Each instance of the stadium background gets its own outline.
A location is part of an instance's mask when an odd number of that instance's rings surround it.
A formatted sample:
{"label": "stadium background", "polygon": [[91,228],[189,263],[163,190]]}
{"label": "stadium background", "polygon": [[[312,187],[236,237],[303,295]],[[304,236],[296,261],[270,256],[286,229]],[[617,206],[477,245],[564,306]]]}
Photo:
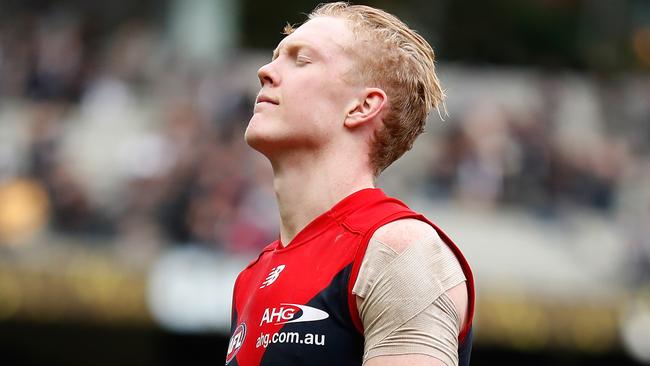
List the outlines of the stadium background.
{"label": "stadium background", "polygon": [[[285,22],[300,22],[317,1],[194,0],[142,1],[0,1],[0,363],[4,365],[136,365],[221,364],[225,356],[231,287],[236,274],[264,243],[274,238],[278,222],[267,162],[247,148],[241,139],[259,86],[255,70],[270,57]],[[438,222],[460,242],[474,268],[478,285],[478,307],[473,364],[584,365],[635,365],[650,361],[650,2],[643,0],[552,0],[436,1],[361,1],[393,12],[424,34],[439,55],[439,73],[448,93],[449,117],[442,121],[435,114],[412,152],[385,173],[380,185]]]}

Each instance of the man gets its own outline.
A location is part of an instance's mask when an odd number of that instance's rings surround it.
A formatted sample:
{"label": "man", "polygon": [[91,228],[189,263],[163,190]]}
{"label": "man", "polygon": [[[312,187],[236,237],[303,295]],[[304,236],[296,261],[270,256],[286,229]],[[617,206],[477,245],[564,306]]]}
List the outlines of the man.
{"label": "man", "polygon": [[474,303],[474,288],[471,270],[460,252],[445,234],[425,218],[373,186],[376,176],[411,147],[416,136],[422,132],[427,113],[441,104],[444,96],[435,73],[433,51],[426,41],[391,14],[370,7],[333,3],[317,7],[302,26],[284,28],[287,35],[274,51],[272,61],[258,70],[261,88],[245,136],[247,143],[268,158],[274,170],[274,184],[281,218],[280,239],[269,245],[239,276],[235,284],[232,313],[232,333],[226,359],[227,365],[447,365],[468,364]]}

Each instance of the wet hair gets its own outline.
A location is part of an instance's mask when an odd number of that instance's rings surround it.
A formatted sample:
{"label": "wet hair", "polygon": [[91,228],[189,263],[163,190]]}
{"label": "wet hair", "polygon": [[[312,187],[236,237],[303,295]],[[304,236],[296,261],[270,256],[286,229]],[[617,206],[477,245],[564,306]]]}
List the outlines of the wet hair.
{"label": "wet hair", "polygon": [[[445,94],[436,74],[434,51],[427,41],[420,35],[395,16],[379,9],[361,5],[354,5],[344,2],[336,2],[318,5],[308,16],[308,20],[323,16],[341,18],[347,20],[354,34],[356,42],[353,48],[359,67],[354,70],[355,77],[366,85],[381,88],[388,97],[387,109],[383,116],[383,126],[376,131],[370,148],[370,163],[375,176],[379,175],[383,170],[412,148],[415,138],[423,132],[427,116],[432,109],[439,109],[444,103]],[[294,29],[290,24],[284,30],[285,34],[290,34]]]}

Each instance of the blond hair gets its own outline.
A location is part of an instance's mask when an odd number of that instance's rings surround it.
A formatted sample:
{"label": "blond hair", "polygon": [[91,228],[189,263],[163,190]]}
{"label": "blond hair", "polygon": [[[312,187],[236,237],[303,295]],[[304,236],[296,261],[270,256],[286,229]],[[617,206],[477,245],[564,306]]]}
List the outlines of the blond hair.
{"label": "blond hair", "polygon": [[[427,116],[431,109],[444,105],[445,95],[435,72],[435,55],[429,43],[420,35],[395,16],[379,9],[361,5],[351,5],[345,2],[320,4],[308,16],[309,20],[322,16],[336,17],[348,20],[357,41],[361,46],[356,53],[359,58],[359,69],[355,71],[362,82],[382,89],[388,95],[388,108],[383,117],[383,126],[376,131],[371,147],[370,156],[370,164],[376,176],[411,148],[417,136],[423,132]],[[290,34],[294,29],[289,24],[284,30],[285,34]]]}

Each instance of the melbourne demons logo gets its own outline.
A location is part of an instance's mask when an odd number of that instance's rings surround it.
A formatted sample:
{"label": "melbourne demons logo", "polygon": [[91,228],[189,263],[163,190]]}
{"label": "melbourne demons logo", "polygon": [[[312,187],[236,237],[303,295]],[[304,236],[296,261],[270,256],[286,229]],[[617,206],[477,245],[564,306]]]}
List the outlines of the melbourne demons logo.
{"label": "melbourne demons logo", "polygon": [[241,323],[236,329],[232,335],[229,343],[226,360],[226,365],[231,361],[232,361],[240,349],[243,344],[246,334],[246,327],[245,323]]}

